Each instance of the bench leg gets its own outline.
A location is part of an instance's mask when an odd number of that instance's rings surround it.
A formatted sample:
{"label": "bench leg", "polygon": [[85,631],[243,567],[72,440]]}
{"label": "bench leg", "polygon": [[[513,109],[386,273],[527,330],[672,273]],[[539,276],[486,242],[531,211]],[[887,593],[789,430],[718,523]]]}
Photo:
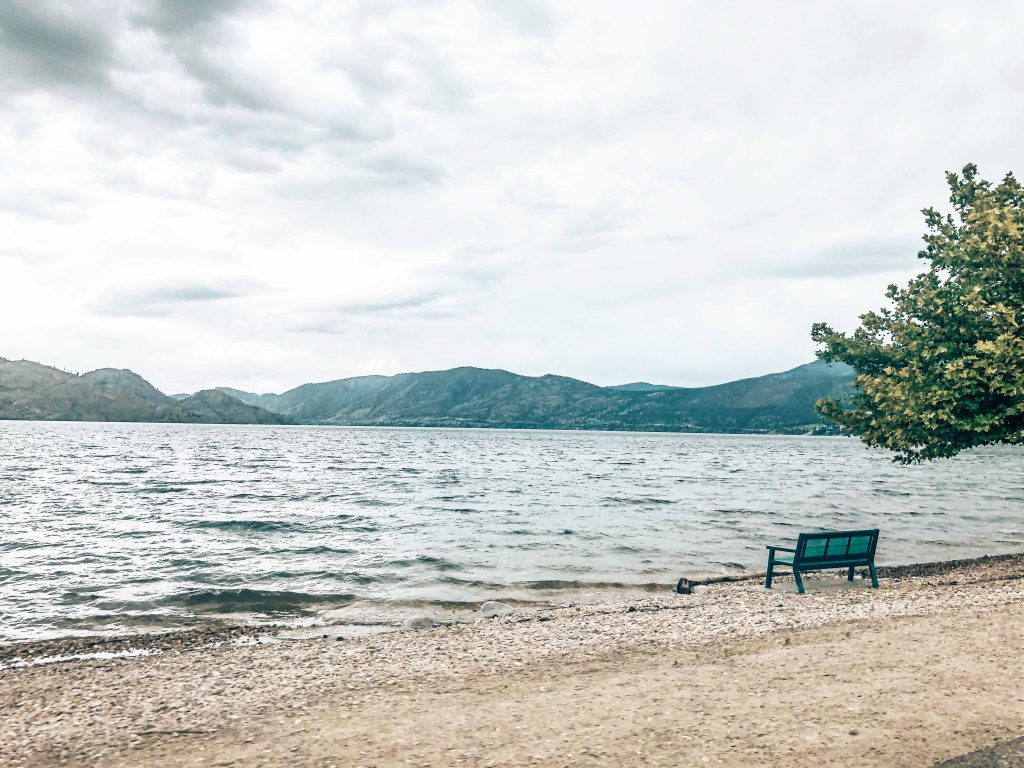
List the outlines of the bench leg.
{"label": "bench leg", "polygon": [[848,568],[847,579],[847,580],[852,582],[854,579],[854,568],[855,567],[851,566]]}
{"label": "bench leg", "polygon": [[876,570],[874,564],[870,563],[868,566],[870,572],[872,587],[876,589],[879,587]]}
{"label": "bench leg", "polygon": [[794,576],[797,587],[798,594],[803,594],[805,591],[803,582],[799,571],[794,567]]}
{"label": "bench leg", "polygon": [[769,555],[769,556],[766,574],[765,585],[765,589],[771,589],[772,585],[774,560],[774,550]]}

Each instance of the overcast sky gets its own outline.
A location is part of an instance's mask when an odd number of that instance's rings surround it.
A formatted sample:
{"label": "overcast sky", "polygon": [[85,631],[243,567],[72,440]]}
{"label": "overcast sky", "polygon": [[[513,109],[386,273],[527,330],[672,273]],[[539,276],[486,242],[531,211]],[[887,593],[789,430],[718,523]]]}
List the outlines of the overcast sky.
{"label": "overcast sky", "polygon": [[851,329],[859,313],[881,305],[885,286],[917,272],[923,207],[947,202],[943,172],[976,161],[987,179],[1022,170],[1024,111],[1024,5],[1012,2],[596,2],[576,3],[533,0],[314,2],[298,0],[0,0],[0,356],[41,361],[77,371],[107,366],[132,368],[169,393],[225,384],[263,392],[345,376],[476,365],[532,374],[559,373],[603,384],[640,380],[695,386],[785,369],[813,359],[809,325],[820,320]]}

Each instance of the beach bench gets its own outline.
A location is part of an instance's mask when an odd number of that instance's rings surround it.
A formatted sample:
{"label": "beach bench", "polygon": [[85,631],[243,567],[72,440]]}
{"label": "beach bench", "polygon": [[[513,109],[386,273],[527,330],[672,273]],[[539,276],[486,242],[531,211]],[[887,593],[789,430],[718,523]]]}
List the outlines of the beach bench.
{"label": "beach bench", "polygon": [[[874,559],[879,529],[868,530],[801,533],[795,548],[776,546],[767,546],[769,552],[765,587],[771,589],[775,569],[780,566],[791,569],[795,579],[798,592],[802,594],[805,590],[800,572],[846,567],[848,580],[853,581],[855,567],[868,567],[873,587],[878,588],[877,576]],[[776,553],[787,553],[780,556]]]}

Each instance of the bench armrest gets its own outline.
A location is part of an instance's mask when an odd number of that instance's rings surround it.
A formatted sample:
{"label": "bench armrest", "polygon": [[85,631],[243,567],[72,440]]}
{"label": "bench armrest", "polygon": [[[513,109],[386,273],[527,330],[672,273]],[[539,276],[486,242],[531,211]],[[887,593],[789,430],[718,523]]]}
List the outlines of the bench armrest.
{"label": "bench armrest", "polygon": [[771,550],[781,551],[794,553],[797,551],[793,548],[786,547],[780,546],[766,546],[766,549]]}

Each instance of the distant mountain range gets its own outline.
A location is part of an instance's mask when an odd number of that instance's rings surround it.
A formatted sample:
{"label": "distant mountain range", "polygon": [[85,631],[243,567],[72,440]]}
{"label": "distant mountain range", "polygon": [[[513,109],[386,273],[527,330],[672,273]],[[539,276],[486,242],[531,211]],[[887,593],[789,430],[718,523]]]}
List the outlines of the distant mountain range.
{"label": "distant mountain range", "polygon": [[604,387],[557,375],[530,377],[499,370],[465,367],[442,371],[348,378],[299,386],[282,394],[256,394],[226,387],[184,395],[165,396],[132,371],[107,369],[76,375],[26,361],[0,360],[0,419],[191,422],[264,424],[285,423],[338,425],[470,427],[752,433],[831,433],[833,429],[818,418],[813,405],[819,398],[848,396],[854,374],[847,366],[815,362],[784,372],[697,389],[640,383]]}

